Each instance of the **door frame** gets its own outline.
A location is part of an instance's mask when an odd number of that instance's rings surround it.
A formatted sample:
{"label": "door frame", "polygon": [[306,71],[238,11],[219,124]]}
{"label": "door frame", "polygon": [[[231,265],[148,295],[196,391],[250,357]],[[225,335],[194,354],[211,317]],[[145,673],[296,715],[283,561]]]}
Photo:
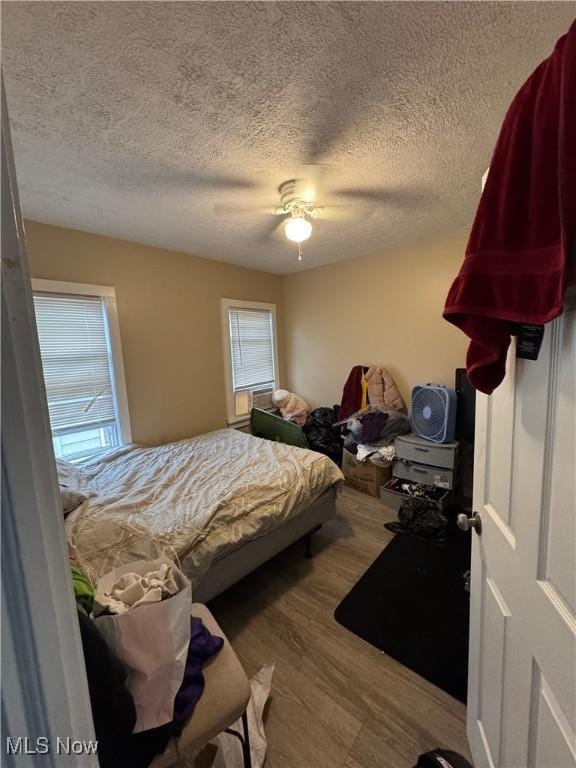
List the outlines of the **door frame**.
{"label": "door frame", "polygon": [[2,166],[2,426],[1,613],[2,617],[1,764],[17,768],[28,768],[32,765],[97,768],[97,755],[72,753],[69,739],[94,743],[95,737],[75,600],[70,575],[64,525],[35,323],[23,225],[18,193],[7,108],[2,82],[1,138]]}

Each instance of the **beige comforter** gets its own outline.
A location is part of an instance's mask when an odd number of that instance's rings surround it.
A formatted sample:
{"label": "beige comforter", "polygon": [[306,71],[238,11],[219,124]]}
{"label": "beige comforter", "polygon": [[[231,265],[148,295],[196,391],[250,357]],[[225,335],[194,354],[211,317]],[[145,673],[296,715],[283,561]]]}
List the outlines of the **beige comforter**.
{"label": "beige comforter", "polygon": [[94,580],[119,564],[136,559],[151,559],[162,553],[177,557],[193,585],[199,581],[214,559],[248,540],[260,537],[301,513],[327,488],[343,479],[340,469],[326,457],[318,453],[256,438],[232,429],[224,429],[191,439],[152,448],[132,447],[118,451],[98,462],[74,468],[60,469],[61,480],[92,496],[66,518],[66,528],[69,542],[79,561]]}

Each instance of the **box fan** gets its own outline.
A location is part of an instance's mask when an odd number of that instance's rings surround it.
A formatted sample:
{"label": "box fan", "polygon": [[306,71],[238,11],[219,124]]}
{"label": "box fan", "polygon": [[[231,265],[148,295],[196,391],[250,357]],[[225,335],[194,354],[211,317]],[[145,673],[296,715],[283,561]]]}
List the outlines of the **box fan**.
{"label": "box fan", "polygon": [[424,439],[439,443],[452,442],[455,438],[456,409],[457,401],[456,391],[441,385],[427,384],[414,387],[411,400],[411,421],[414,432]]}

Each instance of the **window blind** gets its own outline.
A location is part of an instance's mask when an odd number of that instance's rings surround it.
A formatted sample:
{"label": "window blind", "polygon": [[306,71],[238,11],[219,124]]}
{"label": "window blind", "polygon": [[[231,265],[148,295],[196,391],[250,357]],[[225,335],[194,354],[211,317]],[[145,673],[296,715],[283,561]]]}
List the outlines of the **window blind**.
{"label": "window blind", "polygon": [[69,296],[35,293],[34,304],[51,425],[54,436],[81,427],[98,427],[116,421],[116,415],[111,368],[111,356],[103,300],[99,297]]}
{"label": "window blind", "polygon": [[274,358],[274,341],[272,312],[268,310],[257,310],[234,308],[229,308],[229,322],[233,391],[250,389],[251,390],[269,385],[273,386],[275,381]]}

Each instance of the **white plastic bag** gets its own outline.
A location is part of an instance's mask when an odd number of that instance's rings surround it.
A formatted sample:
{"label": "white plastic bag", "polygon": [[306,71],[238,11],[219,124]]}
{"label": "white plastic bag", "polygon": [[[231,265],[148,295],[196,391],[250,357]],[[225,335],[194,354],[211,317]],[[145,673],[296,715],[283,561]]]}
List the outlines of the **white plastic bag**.
{"label": "white plastic bag", "polygon": [[159,602],[143,603],[121,614],[102,615],[95,618],[96,625],[109,647],[127,669],[127,686],[133,698],[137,713],[137,721],[134,732],[155,728],[171,721],[173,717],[174,700],[183,679],[190,640],[191,585],[189,581],[167,556],[163,556],[155,560],[132,562],[114,569],[99,580],[95,592],[95,601],[104,604],[104,594],[109,592],[116,581],[125,574],[132,572],[144,575],[152,571],[156,571],[164,564],[170,564],[180,589],[177,593]]}
{"label": "white plastic bag", "polygon": [[[263,768],[266,759],[267,743],[264,726],[263,715],[266,703],[270,694],[274,665],[270,665],[262,668],[251,680],[251,697],[247,707],[247,714],[250,740],[252,768]],[[213,739],[209,744],[217,750],[210,768],[244,768],[244,762],[242,749],[238,738],[228,733],[223,732]],[[178,740],[172,740],[163,754],[157,756],[151,764],[151,768],[195,768],[198,755],[203,751],[204,747],[199,751],[180,752]],[[243,734],[242,720],[240,719],[229,727],[238,733]]]}
{"label": "white plastic bag", "polygon": [[[264,728],[263,717],[264,708],[270,694],[274,665],[270,665],[262,668],[251,680],[251,698],[247,708],[248,725],[250,741],[252,768],[260,768],[264,765],[267,748],[267,741]],[[216,740],[218,750],[212,768],[243,768],[244,764],[241,746],[237,738],[227,733],[221,733]],[[229,728],[243,734],[242,721],[239,720]]]}

